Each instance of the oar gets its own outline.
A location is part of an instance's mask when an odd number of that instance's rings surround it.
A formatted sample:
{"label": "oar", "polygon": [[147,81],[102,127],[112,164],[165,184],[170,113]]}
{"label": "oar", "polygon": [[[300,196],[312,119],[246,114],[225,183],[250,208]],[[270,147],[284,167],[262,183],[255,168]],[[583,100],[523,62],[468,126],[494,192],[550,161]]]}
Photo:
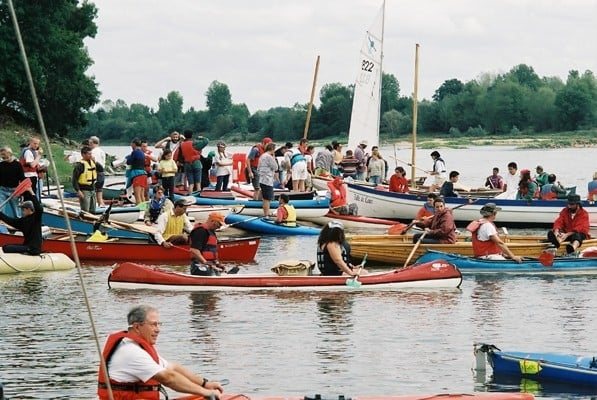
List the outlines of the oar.
{"label": "oar", "polygon": [[543,252],[538,258],[539,261],[543,266],[548,267],[552,267],[553,265],[554,258],[554,254],[550,252]]}
{"label": "oar", "polygon": [[428,231],[424,231],[422,235],[420,236],[418,240],[413,247],[407,259],[404,264],[403,268],[407,267],[411,259],[421,243],[424,237],[426,236],[427,232]]}
{"label": "oar", "polygon": [[396,157],[394,157],[395,159],[396,160],[401,162],[407,165],[416,169],[418,169],[423,172],[427,174],[429,174],[430,171],[424,169],[416,166],[411,163],[408,162],[404,160],[402,160]]}
{"label": "oar", "polygon": [[6,200],[0,204],[0,209],[4,209],[3,208],[12,198],[17,197],[24,193],[26,191],[32,186],[31,181],[29,178],[25,178],[24,180],[20,182],[14,190]]}
{"label": "oar", "polygon": [[366,253],[363,258],[358,270],[358,273],[353,278],[349,278],[345,281],[347,286],[357,288],[361,286],[361,282],[358,281],[358,279],[360,272],[366,263],[367,253]]}

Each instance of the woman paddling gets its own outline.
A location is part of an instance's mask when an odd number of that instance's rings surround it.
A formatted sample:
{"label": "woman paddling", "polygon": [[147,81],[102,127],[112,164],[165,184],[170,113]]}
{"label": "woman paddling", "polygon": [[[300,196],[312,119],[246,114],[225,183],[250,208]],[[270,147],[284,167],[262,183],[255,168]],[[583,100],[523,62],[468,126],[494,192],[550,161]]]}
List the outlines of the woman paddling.
{"label": "woman paddling", "polygon": [[364,268],[354,268],[351,262],[350,251],[350,245],[345,241],[344,227],[342,223],[333,219],[325,225],[322,229],[318,239],[317,260],[318,267],[322,275],[335,275],[358,276],[368,273]]}

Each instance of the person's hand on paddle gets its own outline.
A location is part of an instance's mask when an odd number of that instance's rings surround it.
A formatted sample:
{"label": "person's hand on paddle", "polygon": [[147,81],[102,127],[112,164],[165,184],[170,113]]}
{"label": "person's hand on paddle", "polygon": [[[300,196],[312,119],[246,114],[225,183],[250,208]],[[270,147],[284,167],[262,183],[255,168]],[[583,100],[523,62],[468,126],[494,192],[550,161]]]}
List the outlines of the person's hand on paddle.
{"label": "person's hand on paddle", "polygon": [[522,264],[522,257],[520,256],[513,256],[510,258],[520,264],[521,262]]}

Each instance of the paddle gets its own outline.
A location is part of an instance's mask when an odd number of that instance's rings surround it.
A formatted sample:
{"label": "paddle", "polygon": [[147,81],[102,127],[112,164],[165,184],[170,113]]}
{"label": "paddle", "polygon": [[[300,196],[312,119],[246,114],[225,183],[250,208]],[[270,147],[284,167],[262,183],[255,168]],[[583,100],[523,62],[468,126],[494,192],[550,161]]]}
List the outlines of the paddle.
{"label": "paddle", "polygon": [[17,197],[21,195],[26,191],[31,188],[32,184],[31,183],[31,179],[27,178],[22,181],[19,184],[5,201],[0,204],[0,209],[2,209],[12,198]]}
{"label": "paddle", "polygon": [[360,272],[366,263],[367,253],[366,253],[363,258],[358,270],[358,273],[352,278],[348,278],[346,281],[346,285],[350,287],[357,288],[361,286],[361,282],[358,281],[358,279]]}
{"label": "paddle", "polygon": [[246,222],[251,221],[265,217],[266,216],[256,216],[254,217],[248,218],[244,220],[239,221],[229,224],[227,224],[221,227],[220,229],[229,227]]}
{"label": "paddle", "polygon": [[400,159],[396,157],[394,157],[395,159],[396,160],[401,162],[407,165],[416,169],[418,169],[423,172],[427,174],[429,174],[430,171],[424,169],[416,166],[411,163],[408,162]]}
{"label": "paddle", "polygon": [[538,259],[543,266],[548,267],[552,267],[553,265],[554,258],[554,254],[550,252],[546,251],[548,252],[543,252],[538,258]]}
{"label": "paddle", "polygon": [[420,245],[424,237],[426,236],[427,232],[428,231],[424,231],[422,235],[420,236],[418,240],[413,247],[407,259],[404,264],[403,268],[407,267],[409,262]]}

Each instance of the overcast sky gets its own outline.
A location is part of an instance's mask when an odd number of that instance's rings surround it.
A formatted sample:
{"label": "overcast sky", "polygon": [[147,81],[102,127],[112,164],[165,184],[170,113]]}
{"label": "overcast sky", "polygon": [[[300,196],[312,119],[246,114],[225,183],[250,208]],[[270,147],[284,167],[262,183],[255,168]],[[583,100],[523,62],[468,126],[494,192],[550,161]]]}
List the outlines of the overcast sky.
{"label": "overcast sky", "polygon": [[[320,88],[327,83],[352,84],[356,76],[361,42],[382,4],[381,0],[92,0],[98,8],[97,38],[85,41],[95,63],[89,71],[99,84],[102,101],[122,99],[128,104],[141,103],[157,109],[158,99],[173,91],[180,92],[184,100],[183,108],[205,109],[205,92],[214,79],[229,86],[233,103],[246,103],[250,112],[309,102],[317,55],[321,57],[317,84],[316,105]],[[520,63],[531,66],[539,76],[558,76],[565,81],[569,70],[597,72],[597,0],[386,0],[386,10],[383,70],[399,79],[402,95],[411,95],[414,85],[415,44],[419,42],[419,99],[430,99],[436,89],[446,80],[455,78],[465,82],[476,78],[482,73],[504,73]]]}

